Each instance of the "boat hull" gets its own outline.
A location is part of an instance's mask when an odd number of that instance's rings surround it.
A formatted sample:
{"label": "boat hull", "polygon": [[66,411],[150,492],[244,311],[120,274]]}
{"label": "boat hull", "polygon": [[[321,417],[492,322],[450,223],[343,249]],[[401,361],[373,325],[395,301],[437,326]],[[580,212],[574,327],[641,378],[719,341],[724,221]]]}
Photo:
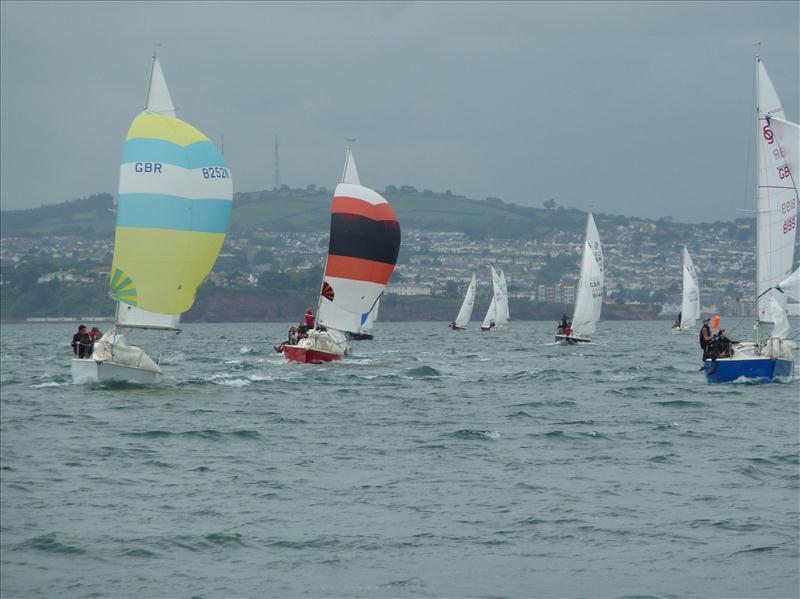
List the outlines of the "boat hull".
{"label": "boat hull", "polygon": [[154,384],[160,382],[163,373],[156,371],[89,359],[80,359],[76,358],[71,360],[71,372],[74,383],[103,382],[127,382],[143,384]]}
{"label": "boat hull", "polygon": [[582,337],[571,335],[559,334],[555,334],[555,341],[568,344],[588,343],[592,340],[590,338]]}
{"label": "boat hull", "polygon": [[348,337],[349,340],[359,341],[366,340],[373,340],[374,338],[373,334],[369,333],[356,333],[352,334],[349,334]]}
{"label": "boat hull", "polygon": [[341,355],[314,349],[290,345],[285,345],[283,352],[287,360],[294,362],[302,363],[319,364],[342,359]]}
{"label": "boat hull", "polygon": [[716,360],[716,370],[712,373],[713,364],[710,359],[706,360],[705,369],[707,383],[726,383],[735,381],[739,379],[744,379],[749,381],[770,383],[778,379],[788,379],[792,376],[793,368],[793,360],[760,356],[743,358],[724,358]]}

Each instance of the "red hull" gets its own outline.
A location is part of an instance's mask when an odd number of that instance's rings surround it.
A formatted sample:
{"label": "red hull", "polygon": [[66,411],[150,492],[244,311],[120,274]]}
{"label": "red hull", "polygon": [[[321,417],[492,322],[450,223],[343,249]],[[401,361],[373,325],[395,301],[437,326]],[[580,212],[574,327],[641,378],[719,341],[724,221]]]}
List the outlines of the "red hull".
{"label": "red hull", "polygon": [[283,352],[287,360],[302,363],[307,363],[318,364],[338,360],[343,356],[327,352],[311,349],[302,348],[297,346],[286,345]]}

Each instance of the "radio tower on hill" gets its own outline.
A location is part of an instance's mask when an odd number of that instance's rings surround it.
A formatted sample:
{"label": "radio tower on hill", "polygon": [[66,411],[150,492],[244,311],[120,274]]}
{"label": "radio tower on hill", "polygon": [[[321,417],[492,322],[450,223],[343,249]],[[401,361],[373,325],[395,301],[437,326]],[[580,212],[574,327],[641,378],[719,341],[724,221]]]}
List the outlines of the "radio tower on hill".
{"label": "radio tower on hill", "polygon": [[279,148],[277,135],[275,136],[274,155],[274,161],[273,184],[273,189],[278,190],[281,185],[280,177],[279,156]]}

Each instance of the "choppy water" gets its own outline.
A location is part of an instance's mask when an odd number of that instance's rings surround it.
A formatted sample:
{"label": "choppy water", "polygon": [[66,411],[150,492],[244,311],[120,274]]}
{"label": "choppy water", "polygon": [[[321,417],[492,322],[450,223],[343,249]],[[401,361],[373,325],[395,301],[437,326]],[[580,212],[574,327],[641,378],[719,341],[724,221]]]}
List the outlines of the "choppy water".
{"label": "choppy water", "polygon": [[285,325],[187,325],[182,335],[137,334],[144,347],[164,351],[165,382],[158,387],[70,385],[68,344],[73,326],[2,326],[1,584],[2,597],[325,596],[388,597],[620,596],[687,597],[796,597],[800,586],[798,538],[800,490],[800,384],[707,386],[701,373],[695,335],[671,336],[668,322],[602,324],[595,344],[575,348],[552,345],[552,324],[513,322],[509,331],[451,333],[444,325],[379,323],[375,341],[357,344],[355,357],[330,366],[289,365],[271,349]]}

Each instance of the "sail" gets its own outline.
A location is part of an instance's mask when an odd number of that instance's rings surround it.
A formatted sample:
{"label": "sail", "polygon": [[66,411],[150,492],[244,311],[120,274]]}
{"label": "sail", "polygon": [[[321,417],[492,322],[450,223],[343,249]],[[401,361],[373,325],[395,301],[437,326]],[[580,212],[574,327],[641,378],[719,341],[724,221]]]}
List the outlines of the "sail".
{"label": "sail", "polygon": [[594,333],[601,314],[604,282],[604,270],[603,255],[598,232],[591,212],[587,220],[586,234],[572,323],[573,334],[580,336],[586,336]]}
{"label": "sail", "polygon": [[770,301],[773,297],[781,307],[785,307],[786,296],[773,288],[792,272],[797,223],[797,192],[785,151],[777,141],[769,119],[785,119],[783,106],[761,61],[757,62],[758,103],[757,108],[757,292],[758,303],[757,314],[758,322],[773,322]]}
{"label": "sail", "polygon": [[148,86],[147,96],[145,104],[145,110],[169,116],[175,117],[176,113],[174,105],[158,58],[154,54],[151,70],[151,74]]}
{"label": "sail", "polygon": [[120,302],[118,302],[118,309],[116,319],[116,324],[121,327],[142,328],[172,330],[177,329],[180,323],[180,314],[161,314],[140,309],[134,306]]}
{"label": "sail", "polygon": [[362,317],[363,323],[361,326],[361,332],[365,333],[370,332],[373,328],[378,316],[380,302],[380,298],[372,308],[367,315]]}
{"label": "sail", "polygon": [[[121,163],[114,254],[110,277],[110,295],[118,301],[137,310],[119,309],[125,325],[146,328],[171,328],[164,323],[177,323],[180,315],[192,306],[197,290],[209,274],[223,244],[232,209],[232,182],[230,172],[221,153],[203,133],[176,117],[145,110],[133,122],[128,132]],[[164,314],[178,317],[165,319]]]}
{"label": "sail", "polygon": [[790,275],[785,279],[780,282],[779,286],[784,293],[793,300],[800,302],[800,268],[798,268]]}
{"label": "sail", "polygon": [[476,294],[476,279],[474,274],[473,274],[460,309],[454,323],[459,327],[465,328],[470,321],[474,305]]}
{"label": "sail", "polygon": [[683,293],[681,309],[681,328],[685,329],[694,327],[698,318],[700,317],[699,285],[696,271],[690,256],[686,247],[683,247]]}
{"label": "sail", "polygon": [[790,328],[784,308],[776,301],[775,297],[772,297],[770,301],[770,308],[772,321],[774,325],[771,337],[776,338],[786,340],[789,334]]}
{"label": "sail", "polygon": [[496,317],[496,301],[494,296],[493,296],[486,314],[481,326],[483,328],[488,328],[492,326],[495,321]]}
{"label": "sail", "polygon": [[[398,219],[391,205],[379,194],[373,190],[356,183],[343,182],[338,185],[334,193],[331,218],[329,247],[318,311],[318,324],[343,331],[359,331],[362,316],[369,312],[384,290],[394,271],[400,246],[401,234]],[[352,154],[348,148],[344,178],[357,172]]]}
{"label": "sail", "polygon": [[800,173],[800,125],[775,117],[770,117],[767,121],[774,134],[777,143],[789,168],[789,172],[796,188],[799,182],[797,177]]}
{"label": "sail", "polygon": [[495,293],[496,313],[495,322],[497,326],[505,326],[509,320],[508,307],[508,295],[504,272],[502,270],[498,273],[493,270],[493,284]]}
{"label": "sail", "polygon": [[360,180],[356,164],[351,150],[348,146],[346,158],[342,176],[341,183],[348,183],[356,185],[360,185]]}

